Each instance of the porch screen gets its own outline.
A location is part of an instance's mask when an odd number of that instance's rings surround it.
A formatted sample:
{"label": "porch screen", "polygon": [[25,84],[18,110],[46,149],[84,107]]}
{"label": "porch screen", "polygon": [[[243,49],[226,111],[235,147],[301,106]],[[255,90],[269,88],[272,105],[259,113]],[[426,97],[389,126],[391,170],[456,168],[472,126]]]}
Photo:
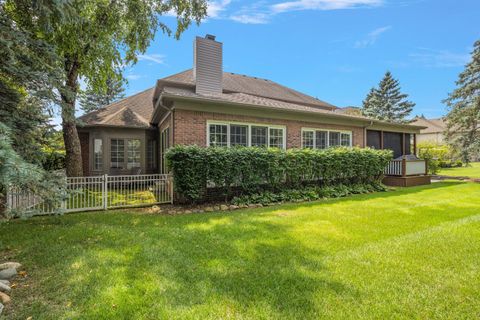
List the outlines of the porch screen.
{"label": "porch screen", "polygon": [[372,130],[367,130],[367,146],[371,148],[377,149],[381,149],[381,133],[380,131]]}
{"label": "porch screen", "polygon": [[402,154],[402,135],[401,133],[391,132],[384,132],[384,149],[388,149],[392,150],[394,154],[394,158],[400,157]]}

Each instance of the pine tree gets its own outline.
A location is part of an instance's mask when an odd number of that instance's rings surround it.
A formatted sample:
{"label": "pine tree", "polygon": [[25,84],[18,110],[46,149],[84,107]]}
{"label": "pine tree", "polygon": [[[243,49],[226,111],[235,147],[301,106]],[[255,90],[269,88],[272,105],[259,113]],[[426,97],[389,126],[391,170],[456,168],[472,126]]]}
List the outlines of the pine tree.
{"label": "pine tree", "polygon": [[408,96],[409,95],[401,93],[400,85],[398,80],[394,79],[391,73],[387,71],[384,77],[380,82],[378,88],[372,88],[363,102],[363,115],[380,120],[395,122],[405,123],[412,110],[415,105],[414,103],[407,100]]}
{"label": "pine tree", "polygon": [[80,104],[83,111],[87,113],[93,111],[97,110],[118,100],[125,97],[124,90],[125,90],[123,86],[125,82],[122,78],[115,78],[109,77],[106,81],[105,92],[99,92],[89,86],[87,88],[80,96]]}
{"label": "pine tree", "polygon": [[445,136],[448,143],[452,146],[454,150],[458,150],[463,161],[468,163],[472,156],[477,156],[480,152],[480,40],[477,40],[474,45],[474,49],[472,53],[472,60],[468,63],[456,82],[457,87],[444,101],[449,108],[449,112],[446,117],[447,126]]}

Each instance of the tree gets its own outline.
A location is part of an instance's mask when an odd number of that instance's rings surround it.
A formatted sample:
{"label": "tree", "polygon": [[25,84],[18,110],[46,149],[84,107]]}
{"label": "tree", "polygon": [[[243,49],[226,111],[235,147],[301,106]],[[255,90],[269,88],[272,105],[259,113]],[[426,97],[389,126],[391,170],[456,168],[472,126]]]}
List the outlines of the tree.
{"label": "tree", "polygon": [[363,102],[363,115],[380,120],[395,122],[405,123],[412,110],[415,105],[414,103],[407,100],[408,96],[409,95],[401,93],[400,85],[398,80],[394,79],[391,73],[387,71],[384,77],[380,82],[378,88],[372,88]]}
{"label": "tree", "polygon": [[[57,54],[61,57],[64,80],[57,88],[61,98],[61,113],[63,134],[66,152],[66,167],[68,176],[82,176],[82,164],[80,142],[76,127],[75,106],[79,89],[79,79],[82,78],[90,88],[98,93],[106,92],[107,79],[111,78],[122,77],[122,70],[118,66],[135,63],[139,53],[144,53],[159,29],[170,37],[173,32],[167,25],[159,20],[160,16],[165,13],[175,13],[177,17],[176,29],[174,36],[178,39],[183,31],[194,21],[199,23],[206,14],[206,0],[133,0],[129,1],[111,0],[71,0],[70,4],[77,17],[68,23],[43,34],[44,39],[55,48]],[[30,12],[25,12],[22,7],[16,5],[17,1],[8,1],[14,16],[18,17],[17,22],[22,23]]]}
{"label": "tree", "polygon": [[474,49],[472,53],[472,60],[468,63],[456,82],[456,88],[444,101],[448,107],[449,111],[445,119],[447,124],[445,135],[447,141],[456,151],[458,149],[463,162],[468,163],[471,157],[479,154],[480,150],[480,39],[474,43]]}
{"label": "tree", "polygon": [[93,111],[97,110],[118,100],[124,98],[124,90],[125,90],[123,86],[125,82],[122,78],[108,78],[106,81],[106,86],[103,92],[99,92],[93,88],[89,87],[80,95],[80,104],[83,111],[87,113]]}

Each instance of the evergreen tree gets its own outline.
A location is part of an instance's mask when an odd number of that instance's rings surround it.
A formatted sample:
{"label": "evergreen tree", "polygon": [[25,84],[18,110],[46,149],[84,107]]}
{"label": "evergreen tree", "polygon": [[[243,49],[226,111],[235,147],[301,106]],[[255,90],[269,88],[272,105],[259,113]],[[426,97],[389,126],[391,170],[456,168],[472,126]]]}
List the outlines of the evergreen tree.
{"label": "evergreen tree", "polygon": [[378,88],[372,88],[363,102],[363,115],[380,120],[403,123],[407,122],[407,118],[410,114],[415,104],[407,100],[408,96],[409,95],[401,93],[400,85],[398,80],[394,79],[391,73],[387,71],[384,77],[380,82]]}
{"label": "evergreen tree", "polygon": [[114,77],[107,78],[105,87],[100,92],[89,86],[87,88],[80,96],[80,104],[83,111],[87,113],[93,111],[97,110],[118,100],[124,98],[124,90],[125,90],[123,86],[125,82],[122,78]]}
{"label": "evergreen tree", "polygon": [[468,63],[456,82],[457,87],[444,101],[449,108],[449,112],[446,117],[447,128],[445,134],[447,142],[452,146],[454,150],[458,150],[463,161],[468,163],[472,156],[477,156],[480,152],[480,40],[477,40],[474,45],[474,49],[472,53],[472,60]]}

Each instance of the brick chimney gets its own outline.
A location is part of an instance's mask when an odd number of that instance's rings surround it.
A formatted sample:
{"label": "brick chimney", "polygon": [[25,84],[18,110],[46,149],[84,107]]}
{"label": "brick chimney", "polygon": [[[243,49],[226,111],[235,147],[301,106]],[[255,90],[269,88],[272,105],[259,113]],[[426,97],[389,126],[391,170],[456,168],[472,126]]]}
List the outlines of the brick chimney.
{"label": "brick chimney", "polygon": [[222,43],[215,41],[215,36],[206,34],[205,38],[197,37],[194,41],[194,60],[193,73],[196,83],[196,94],[213,95],[222,93],[223,64],[222,49]]}

